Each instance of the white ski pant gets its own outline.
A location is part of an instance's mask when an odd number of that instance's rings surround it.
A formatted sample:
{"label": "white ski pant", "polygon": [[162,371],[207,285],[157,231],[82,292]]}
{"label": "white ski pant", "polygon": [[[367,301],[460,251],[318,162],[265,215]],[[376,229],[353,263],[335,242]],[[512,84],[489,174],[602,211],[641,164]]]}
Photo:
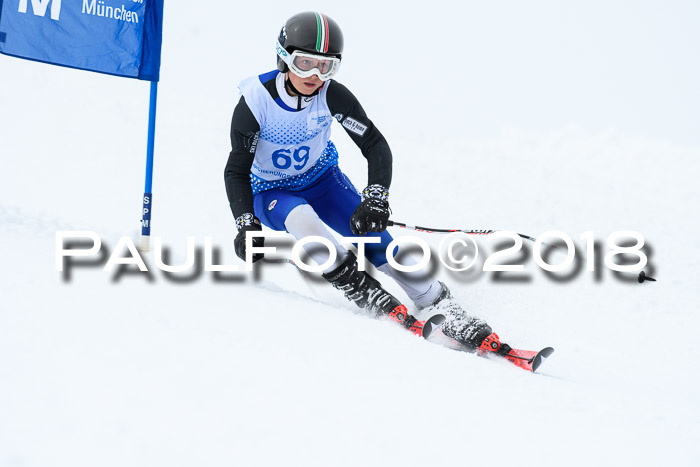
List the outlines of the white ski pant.
{"label": "white ski pant", "polygon": [[[328,239],[336,249],[337,254],[335,262],[323,272],[329,272],[339,267],[347,256],[348,250],[340,244],[328,228],[318,216],[312,207],[306,203],[292,209],[285,220],[286,230],[298,240],[310,236],[318,236]],[[410,272],[401,272],[396,270],[387,263],[377,269],[392,278],[405,292],[415,305],[422,308],[430,305],[435,302],[441,291],[441,286],[438,281],[429,276],[424,271]],[[318,264],[324,264],[330,257],[329,251],[324,247],[318,247],[318,245],[304,246],[305,252]],[[401,259],[402,264],[409,266],[418,263],[412,258],[408,256]]]}

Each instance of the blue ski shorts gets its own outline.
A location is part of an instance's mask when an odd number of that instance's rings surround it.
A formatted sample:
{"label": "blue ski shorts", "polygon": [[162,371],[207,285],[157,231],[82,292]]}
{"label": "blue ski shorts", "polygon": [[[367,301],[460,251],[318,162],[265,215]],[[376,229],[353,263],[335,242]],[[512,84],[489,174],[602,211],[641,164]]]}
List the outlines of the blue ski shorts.
{"label": "blue ski shorts", "polygon": [[[291,191],[279,188],[258,193],[254,198],[254,206],[255,214],[263,224],[274,230],[281,231],[286,231],[285,222],[288,215],[295,207],[305,204],[310,205],[325,224],[344,237],[354,237],[350,227],[350,219],[354,211],[361,201],[361,197],[346,175],[342,173],[339,166],[335,165],[330,168],[312,185],[301,190]],[[377,244],[366,244],[365,249],[365,256],[376,268],[386,263],[386,249],[393,239],[389,233],[385,231],[381,233],[369,232],[367,236],[380,237],[382,241]]]}

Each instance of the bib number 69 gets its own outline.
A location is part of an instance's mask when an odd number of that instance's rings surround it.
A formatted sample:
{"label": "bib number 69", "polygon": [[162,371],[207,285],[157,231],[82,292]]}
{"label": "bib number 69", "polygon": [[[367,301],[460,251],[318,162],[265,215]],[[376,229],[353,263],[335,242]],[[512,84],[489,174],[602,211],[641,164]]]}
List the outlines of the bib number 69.
{"label": "bib number 69", "polygon": [[289,169],[292,165],[293,161],[297,163],[293,167],[297,170],[301,170],[308,163],[310,152],[310,147],[306,146],[301,146],[292,153],[292,151],[288,149],[281,149],[277,150],[272,153],[272,162],[275,167],[281,169]]}

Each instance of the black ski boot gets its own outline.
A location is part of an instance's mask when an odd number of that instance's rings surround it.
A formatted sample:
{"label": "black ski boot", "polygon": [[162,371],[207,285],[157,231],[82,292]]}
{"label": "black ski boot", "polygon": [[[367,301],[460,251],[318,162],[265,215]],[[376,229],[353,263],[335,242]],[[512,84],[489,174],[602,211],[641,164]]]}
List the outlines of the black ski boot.
{"label": "black ski boot", "polygon": [[369,310],[376,317],[385,316],[417,335],[426,337],[430,334],[423,335],[423,329],[424,321],[419,321],[407,312],[406,308],[399,300],[382,288],[381,284],[366,272],[360,272],[357,267],[356,256],[350,251],[348,256],[341,266],[330,272],[321,275],[336,288],[342,290],[347,298],[360,308]]}
{"label": "black ski boot", "polygon": [[380,283],[366,272],[360,272],[357,267],[356,256],[350,251],[347,258],[339,267],[332,271],[321,275],[327,280],[336,288],[344,292],[346,298],[355,303],[359,308],[368,310],[377,315],[388,315],[397,307],[402,306],[399,300],[383,289]]}
{"label": "black ski boot", "polygon": [[445,315],[447,319],[441,324],[441,329],[444,334],[454,339],[471,351],[475,351],[480,348],[485,339],[492,334],[492,328],[484,321],[468,315],[461,306],[452,300],[452,296],[446,285],[440,282],[442,289],[440,294],[433,304],[429,306]]}

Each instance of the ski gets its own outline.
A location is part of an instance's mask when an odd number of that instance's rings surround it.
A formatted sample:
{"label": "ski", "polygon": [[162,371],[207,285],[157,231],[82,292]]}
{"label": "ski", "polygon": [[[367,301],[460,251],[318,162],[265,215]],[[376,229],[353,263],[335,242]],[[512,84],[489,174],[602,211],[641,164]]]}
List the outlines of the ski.
{"label": "ski", "polygon": [[550,357],[555,350],[551,347],[547,347],[539,351],[530,351],[511,348],[508,353],[502,356],[506,360],[523,369],[534,373],[548,357]]}
{"label": "ski", "polygon": [[[425,320],[420,320],[409,314],[405,306],[401,305],[394,310],[387,317],[415,335],[451,349],[475,354],[475,350],[466,348],[455,340],[445,335],[440,329],[442,324],[447,318],[442,314],[436,314]],[[541,365],[555,350],[549,346],[539,351],[529,351],[507,347],[508,353],[496,352],[501,348],[506,349],[506,345],[499,342],[496,346],[489,349],[484,347],[476,354],[486,357],[492,355],[498,358],[503,358],[521,368],[534,373]],[[275,291],[292,293],[307,300],[333,307],[335,305],[297,293],[276,288]],[[485,345],[492,345],[493,343],[490,339]],[[269,288],[265,290],[274,290]]]}
{"label": "ski", "polygon": [[493,333],[486,338],[478,349],[469,348],[456,340],[445,335],[444,333],[440,332],[440,336],[432,341],[441,344],[452,349],[469,353],[476,354],[481,357],[503,359],[524,370],[534,373],[541,365],[555,350],[551,347],[546,347],[539,351],[535,351],[516,349],[505,343],[501,343],[497,334]]}
{"label": "ski", "polygon": [[410,315],[404,305],[398,306],[388,315],[389,319],[399,324],[417,336],[428,339],[435,329],[439,329],[441,324],[446,320],[445,316],[441,314],[434,315],[428,319],[423,321],[416,319],[414,316]]}
{"label": "ski", "polygon": [[[547,347],[539,351],[534,351],[515,349],[499,341],[497,334],[493,333],[485,339],[480,348],[476,350],[477,354],[484,357],[495,356],[506,360],[522,369],[534,373],[541,365],[555,350],[551,347]],[[424,321],[418,320],[407,312],[406,307],[402,305],[397,307],[389,314],[389,318],[417,336],[429,339],[437,329],[442,336],[447,337],[440,330],[442,324],[447,318],[442,314],[437,314]],[[458,350],[474,353],[473,349],[468,349],[454,339],[448,338],[452,342],[452,347]]]}

